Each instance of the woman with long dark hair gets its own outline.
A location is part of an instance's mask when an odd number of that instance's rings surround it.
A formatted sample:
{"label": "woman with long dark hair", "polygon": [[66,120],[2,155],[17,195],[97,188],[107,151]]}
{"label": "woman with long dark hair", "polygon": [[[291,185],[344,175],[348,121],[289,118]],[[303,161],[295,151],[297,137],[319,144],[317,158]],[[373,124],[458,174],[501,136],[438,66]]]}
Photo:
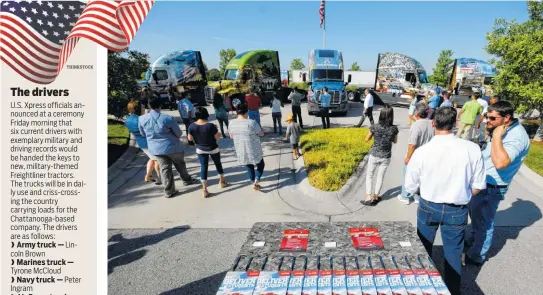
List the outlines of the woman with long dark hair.
{"label": "woman with long dark hair", "polygon": [[204,198],[207,198],[209,194],[208,190],[207,181],[209,161],[210,156],[214,163],[220,178],[219,183],[222,189],[227,185],[227,183],[224,177],[224,172],[220,157],[220,151],[217,142],[220,138],[217,128],[214,124],[208,122],[209,115],[207,109],[203,107],[197,107],[195,111],[195,117],[196,121],[191,124],[188,129],[188,140],[196,142],[196,150],[201,166],[200,176],[202,184],[202,191]]}
{"label": "woman with long dark hair", "polygon": [[[393,108],[386,103],[381,110],[378,124],[375,124],[370,127],[370,131],[365,139],[367,143],[373,136],[374,142],[369,154],[369,156],[366,174],[366,199],[360,202],[367,206],[375,206],[381,199],[379,195],[382,185],[385,173],[390,162],[391,156],[392,143],[396,143],[399,131],[397,127],[393,125],[394,117]],[[373,181],[375,170],[377,170],[377,178],[375,188],[373,190]]]}
{"label": "woman with long dark hair", "polygon": [[223,123],[228,128],[229,121],[228,120],[228,114],[229,108],[227,104],[220,93],[215,93],[213,102],[213,106],[215,111],[215,115],[217,120],[219,124],[220,130],[223,137],[223,139],[227,137],[224,131]]}

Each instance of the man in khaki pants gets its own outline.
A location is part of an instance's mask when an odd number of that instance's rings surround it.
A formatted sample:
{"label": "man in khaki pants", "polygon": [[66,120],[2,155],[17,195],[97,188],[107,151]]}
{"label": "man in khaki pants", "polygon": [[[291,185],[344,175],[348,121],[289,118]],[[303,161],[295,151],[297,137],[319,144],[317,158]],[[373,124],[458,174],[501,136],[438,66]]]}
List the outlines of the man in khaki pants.
{"label": "man in khaki pants", "polygon": [[469,140],[469,135],[472,128],[475,123],[476,123],[476,128],[479,128],[483,118],[483,116],[481,116],[477,123],[474,121],[476,121],[477,115],[481,115],[483,111],[482,106],[476,100],[481,97],[481,92],[477,91],[472,94],[471,101],[467,102],[463,105],[462,109],[459,113],[460,121],[458,129],[456,136],[464,139]]}

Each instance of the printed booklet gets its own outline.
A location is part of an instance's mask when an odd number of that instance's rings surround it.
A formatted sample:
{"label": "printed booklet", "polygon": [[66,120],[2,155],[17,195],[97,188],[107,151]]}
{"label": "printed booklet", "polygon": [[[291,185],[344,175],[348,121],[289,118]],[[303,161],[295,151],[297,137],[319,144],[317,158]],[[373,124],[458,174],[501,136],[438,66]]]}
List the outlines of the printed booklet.
{"label": "printed booklet", "polygon": [[363,228],[350,228],[349,231],[353,244],[356,249],[363,250],[370,250],[385,249],[381,238],[379,234],[379,230],[377,228],[369,227]]}
{"label": "printed booklet", "polygon": [[286,229],[284,232],[282,241],[280,247],[280,251],[297,252],[302,252],[307,250],[309,231],[308,229]]}

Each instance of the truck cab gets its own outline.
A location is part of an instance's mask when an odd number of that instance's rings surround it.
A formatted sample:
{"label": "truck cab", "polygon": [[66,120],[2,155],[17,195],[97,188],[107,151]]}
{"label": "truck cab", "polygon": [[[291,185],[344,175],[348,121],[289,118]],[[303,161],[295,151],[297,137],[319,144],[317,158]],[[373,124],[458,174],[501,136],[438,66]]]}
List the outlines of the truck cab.
{"label": "truck cab", "polygon": [[208,103],[212,103],[215,92],[228,97],[232,100],[237,99],[244,103],[245,95],[249,93],[251,89],[256,89],[257,94],[260,96],[264,104],[272,100],[275,90],[279,93],[280,99],[284,99],[288,93],[282,83],[281,73],[279,59],[279,52],[272,50],[254,50],[241,53],[232,58],[227,65],[220,81],[212,83],[205,88],[205,98]]}
{"label": "truck cab", "polygon": [[206,75],[201,56],[200,51],[184,50],[178,50],[161,56],[150,65],[143,80],[138,83],[140,87],[146,86],[151,88],[163,101],[165,106],[174,100],[172,97],[174,89],[180,92],[190,92],[192,102],[197,105],[206,105],[203,92],[203,88],[207,83]]}
{"label": "truck cab", "polygon": [[348,105],[347,94],[345,88],[351,80],[351,75],[348,76],[348,82],[344,82],[344,70],[342,54],[339,50],[320,49],[316,49],[309,52],[309,82],[305,73],[303,75],[303,81],[307,83],[309,87],[308,96],[308,114],[313,115],[320,113],[320,97],[324,87],[328,87],[328,92],[332,97],[330,106],[330,110],[334,113],[342,115],[346,115],[348,111]]}

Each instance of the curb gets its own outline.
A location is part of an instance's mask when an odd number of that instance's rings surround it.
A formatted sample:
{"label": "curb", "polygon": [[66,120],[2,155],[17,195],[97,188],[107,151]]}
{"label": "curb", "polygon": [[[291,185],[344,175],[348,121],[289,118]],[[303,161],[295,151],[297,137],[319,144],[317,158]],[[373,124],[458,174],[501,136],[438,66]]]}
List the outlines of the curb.
{"label": "curb", "polygon": [[519,174],[526,178],[529,181],[536,187],[542,191],[538,195],[542,196],[543,194],[543,176],[541,176],[524,164],[522,164],[519,170]]}
{"label": "curb", "polygon": [[309,182],[308,174],[305,168],[305,163],[303,160],[303,156],[296,161],[292,160],[292,169],[296,175],[296,173],[301,174],[303,180],[298,183],[298,180],[297,182],[299,190],[305,194],[310,196],[314,196],[317,194],[321,196],[327,196],[337,198],[337,196],[345,196],[351,194],[352,190],[358,187],[358,182],[364,174],[367,162],[369,157],[369,153],[364,156],[364,157],[359,164],[351,176],[340,190],[336,191],[323,191],[319,189],[312,186]]}
{"label": "curb", "polygon": [[128,165],[133,162],[138,153],[139,149],[135,140],[135,137],[130,133],[129,145],[125,152],[108,168],[108,184],[112,182]]}

